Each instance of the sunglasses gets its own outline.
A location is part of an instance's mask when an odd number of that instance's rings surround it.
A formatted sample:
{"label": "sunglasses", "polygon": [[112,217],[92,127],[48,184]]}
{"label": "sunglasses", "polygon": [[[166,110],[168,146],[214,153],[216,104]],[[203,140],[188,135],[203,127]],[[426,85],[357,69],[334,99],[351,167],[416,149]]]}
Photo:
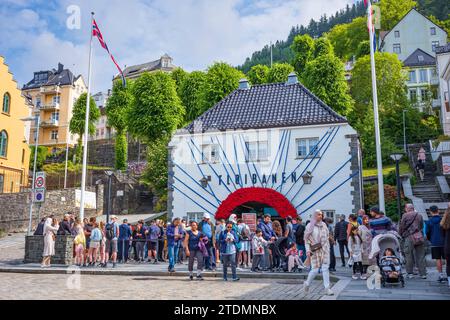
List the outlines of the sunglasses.
{"label": "sunglasses", "polygon": [[230,227],[227,227],[227,229],[232,229],[231,225]]}

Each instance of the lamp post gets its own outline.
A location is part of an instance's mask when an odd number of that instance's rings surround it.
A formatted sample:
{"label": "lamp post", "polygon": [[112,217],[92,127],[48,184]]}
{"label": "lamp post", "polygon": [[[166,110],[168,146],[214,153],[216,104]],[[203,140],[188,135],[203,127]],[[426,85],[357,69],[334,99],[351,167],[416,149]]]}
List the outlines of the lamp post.
{"label": "lamp post", "polygon": [[390,157],[395,161],[396,165],[396,176],[397,196],[397,207],[399,218],[401,219],[402,214],[401,213],[401,204],[400,200],[401,196],[400,191],[400,178],[399,165],[399,161],[402,159],[403,155],[402,153],[395,153],[390,155]]}
{"label": "lamp post", "polygon": [[109,223],[109,218],[111,210],[111,193],[112,177],[114,173],[113,171],[105,171],[108,177],[108,204],[107,208],[108,208],[106,215],[106,223]]}
{"label": "lamp post", "polygon": [[405,116],[405,112],[407,112],[407,110],[403,110],[402,112],[403,116],[403,127],[404,143],[404,153],[407,154],[406,139],[406,125]]}
{"label": "lamp post", "polygon": [[40,120],[40,113],[34,117],[30,117],[26,118],[20,120],[25,121],[35,121],[36,125],[35,148],[34,156],[33,173],[32,186],[32,190],[30,202],[29,217],[28,231],[28,235],[31,235],[32,223],[32,215],[34,200],[34,196],[35,186],[34,184],[36,176],[36,172],[37,158],[39,139],[40,121]]}

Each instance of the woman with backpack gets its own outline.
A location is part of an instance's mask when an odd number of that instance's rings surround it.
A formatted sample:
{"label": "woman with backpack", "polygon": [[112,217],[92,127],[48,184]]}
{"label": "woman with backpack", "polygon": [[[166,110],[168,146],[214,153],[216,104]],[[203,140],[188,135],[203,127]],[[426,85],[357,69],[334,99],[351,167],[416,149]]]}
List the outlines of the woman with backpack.
{"label": "woman with backpack", "polygon": [[239,250],[238,259],[238,264],[242,269],[244,266],[244,262],[247,269],[249,266],[249,258],[248,253],[250,246],[250,230],[248,226],[244,223],[242,219],[238,219],[237,221],[238,229],[238,234],[240,238],[241,246]]}
{"label": "woman with backpack", "polygon": [[197,261],[197,280],[203,280],[202,274],[203,270],[203,266],[204,258],[199,246],[200,239],[204,236],[198,229],[198,223],[195,221],[191,221],[191,229],[186,232],[185,237],[184,243],[185,247],[186,255],[189,259],[188,267],[189,275],[190,280],[193,280],[193,270],[195,258]]}

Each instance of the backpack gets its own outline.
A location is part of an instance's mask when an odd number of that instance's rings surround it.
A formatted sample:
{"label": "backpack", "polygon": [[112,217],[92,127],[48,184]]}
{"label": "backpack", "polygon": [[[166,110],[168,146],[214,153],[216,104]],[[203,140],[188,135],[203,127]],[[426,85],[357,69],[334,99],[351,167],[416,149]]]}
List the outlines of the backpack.
{"label": "backpack", "polygon": [[107,240],[112,240],[115,236],[114,224],[110,223],[108,223],[105,227],[105,235]]}

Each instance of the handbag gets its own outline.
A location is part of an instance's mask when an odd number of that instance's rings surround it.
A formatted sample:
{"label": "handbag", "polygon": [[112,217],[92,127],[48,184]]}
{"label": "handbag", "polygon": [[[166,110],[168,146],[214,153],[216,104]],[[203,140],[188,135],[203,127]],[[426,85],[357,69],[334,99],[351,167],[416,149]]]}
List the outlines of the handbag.
{"label": "handbag", "polygon": [[310,251],[313,252],[314,252],[321,249],[322,248],[322,244],[321,243],[318,243],[310,245]]}
{"label": "handbag", "polygon": [[[425,240],[423,234],[420,230],[418,230],[409,235],[409,237],[414,246],[418,246],[424,244]],[[418,215],[418,213],[416,213],[415,217],[405,230],[407,230],[411,227]]]}

